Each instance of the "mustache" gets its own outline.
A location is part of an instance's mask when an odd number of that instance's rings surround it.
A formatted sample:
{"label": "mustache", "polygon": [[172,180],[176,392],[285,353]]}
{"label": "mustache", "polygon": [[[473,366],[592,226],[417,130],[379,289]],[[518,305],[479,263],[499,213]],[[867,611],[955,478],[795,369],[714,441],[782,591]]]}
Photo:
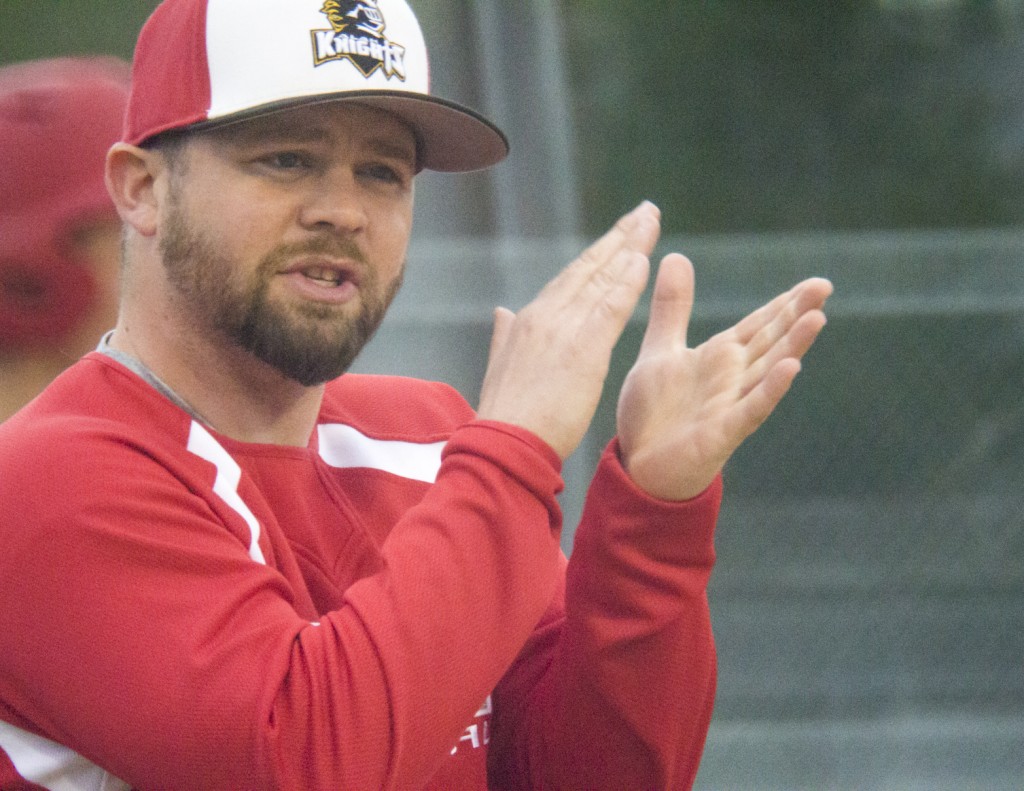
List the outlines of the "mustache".
{"label": "mustache", "polygon": [[350,238],[333,236],[321,236],[306,241],[281,245],[266,255],[261,263],[260,270],[265,273],[273,272],[290,259],[297,256],[306,255],[321,255],[333,258],[343,258],[352,260],[364,266],[367,264],[366,256],[357,243]]}

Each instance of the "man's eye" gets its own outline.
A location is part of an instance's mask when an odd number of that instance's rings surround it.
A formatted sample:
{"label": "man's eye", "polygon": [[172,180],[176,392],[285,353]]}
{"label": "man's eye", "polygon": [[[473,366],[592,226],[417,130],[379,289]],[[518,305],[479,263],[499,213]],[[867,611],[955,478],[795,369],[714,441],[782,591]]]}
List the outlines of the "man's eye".
{"label": "man's eye", "polygon": [[374,180],[393,184],[402,183],[404,180],[401,174],[395,168],[385,165],[367,165],[363,170],[364,175],[369,178]]}
{"label": "man's eye", "polygon": [[308,166],[308,162],[306,158],[300,154],[295,152],[278,152],[265,158],[265,162],[275,168],[289,170]]}

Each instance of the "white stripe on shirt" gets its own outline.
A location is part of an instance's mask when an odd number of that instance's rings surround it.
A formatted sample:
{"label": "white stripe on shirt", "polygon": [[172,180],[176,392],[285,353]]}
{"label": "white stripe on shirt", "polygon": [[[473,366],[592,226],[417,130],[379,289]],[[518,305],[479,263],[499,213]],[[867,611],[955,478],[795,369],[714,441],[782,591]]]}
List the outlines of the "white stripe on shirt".
{"label": "white stripe on shirt", "polygon": [[418,443],[372,438],[345,424],[320,424],[318,428],[320,457],[329,465],[340,468],[360,467],[379,470],[410,479],[433,483],[441,463],[441,454],[446,442]]}
{"label": "white stripe on shirt", "polygon": [[4,721],[0,721],[0,747],[6,754],[22,778],[52,791],[129,791],[130,785],[118,779],[65,746],[16,727]]}
{"label": "white stripe on shirt", "polygon": [[258,543],[260,532],[259,522],[237,492],[242,470],[226,451],[201,424],[193,420],[191,427],[187,448],[191,452],[214,465],[217,472],[213,488],[214,492],[246,521],[250,530],[249,556],[255,561],[265,565],[266,561]]}

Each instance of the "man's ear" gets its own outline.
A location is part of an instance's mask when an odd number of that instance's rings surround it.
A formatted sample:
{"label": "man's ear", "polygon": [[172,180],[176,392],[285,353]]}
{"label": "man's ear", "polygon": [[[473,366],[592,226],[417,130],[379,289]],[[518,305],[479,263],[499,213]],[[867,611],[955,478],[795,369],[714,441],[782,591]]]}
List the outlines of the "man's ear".
{"label": "man's ear", "polygon": [[157,230],[160,202],[163,191],[158,188],[158,180],[167,176],[166,162],[158,152],[122,143],[117,143],[107,152],[105,178],[107,189],[123,221],[144,236],[152,236]]}

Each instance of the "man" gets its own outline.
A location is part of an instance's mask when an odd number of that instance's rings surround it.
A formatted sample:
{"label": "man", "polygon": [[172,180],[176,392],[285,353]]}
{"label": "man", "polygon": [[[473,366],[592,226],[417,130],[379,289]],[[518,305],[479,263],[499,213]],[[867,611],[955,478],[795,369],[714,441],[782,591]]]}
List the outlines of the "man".
{"label": "man", "polygon": [[108,155],[107,182],[125,224],[124,300],[116,328],[99,350],[63,374],[36,402],[0,428],[0,722],[0,787],[182,789],[340,789],[685,788],[692,784],[711,714],[716,669],[705,593],[723,462],[778,403],[823,324],[828,282],[807,280],[699,348],[685,348],[693,269],[680,254],[661,261],[643,347],[619,397],[618,436],[599,463],[570,562],[559,551],[559,466],[580,440],[595,410],[614,344],[644,289],[659,223],[657,209],[643,202],[516,314],[499,308],[477,412],[447,386],[407,379],[341,375],[376,327],[401,279],[411,227],[414,176],[422,167],[455,171],[491,165],[506,154],[503,135],[474,112],[427,95],[425,50],[414,17],[402,0],[380,0],[384,45],[363,47],[326,26],[318,0],[269,0],[239,17],[228,0],[165,0],[139,36],[124,136]]}
{"label": "man", "polygon": [[104,160],[107,149],[118,139],[128,95],[129,65],[114,57],[51,58],[0,67],[0,247],[0,422],[37,395],[57,374],[94,347],[116,319],[121,223],[104,185]]}

